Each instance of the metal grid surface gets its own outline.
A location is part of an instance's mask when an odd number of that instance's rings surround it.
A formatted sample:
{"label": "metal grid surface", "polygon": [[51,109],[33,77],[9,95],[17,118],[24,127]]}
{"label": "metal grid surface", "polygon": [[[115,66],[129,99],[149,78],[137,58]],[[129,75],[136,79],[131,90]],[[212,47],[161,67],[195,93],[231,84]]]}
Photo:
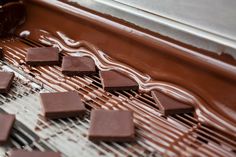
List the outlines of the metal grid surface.
{"label": "metal grid surface", "polygon": [[[18,60],[24,60],[27,48],[42,46],[41,44],[19,38],[0,40],[0,44],[4,49],[5,61],[1,62],[1,68],[5,71],[13,71],[17,74],[13,86],[9,94],[5,95],[0,95],[0,108],[5,112],[16,114],[17,122],[15,126],[8,145],[0,148],[0,156],[7,156],[5,153],[14,148],[30,150],[36,149],[42,151],[49,150],[60,151],[65,156],[71,157],[84,156],[180,156],[221,156],[234,157],[236,154],[236,139],[234,135],[230,135],[211,127],[200,123],[190,114],[183,114],[166,117],[162,116],[159,111],[154,105],[155,103],[149,93],[139,93],[135,91],[128,91],[109,93],[103,91],[99,75],[79,77],[73,77],[69,78],[62,75],[58,66],[32,68],[28,71],[25,69],[30,68],[22,62],[19,65]],[[134,119],[136,130],[136,142],[132,143],[126,143],[104,142],[93,143],[87,139],[87,134],[89,126],[89,116],[92,108],[100,108],[116,110],[132,110],[134,113]],[[87,112],[84,118],[70,118],[46,121],[40,115],[40,105],[38,99],[38,92],[49,91],[64,91],[67,90],[76,90],[82,97],[83,102],[86,104]],[[12,42],[17,43],[13,45]]]}

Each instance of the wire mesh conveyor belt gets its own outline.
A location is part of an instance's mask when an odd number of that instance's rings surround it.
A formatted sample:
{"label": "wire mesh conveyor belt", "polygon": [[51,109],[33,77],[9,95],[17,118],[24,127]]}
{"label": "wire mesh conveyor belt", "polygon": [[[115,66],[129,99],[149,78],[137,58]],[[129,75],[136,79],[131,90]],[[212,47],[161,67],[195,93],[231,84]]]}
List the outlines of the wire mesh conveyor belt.
{"label": "wire mesh conveyor belt", "polygon": [[[5,95],[0,95],[0,111],[10,113],[16,114],[17,121],[15,125],[8,144],[0,149],[0,156],[7,156],[7,152],[12,149],[16,148],[28,150],[38,150],[42,151],[49,150],[60,151],[65,157],[88,156],[163,156],[221,156],[234,157],[236,154],[236,139],[235,135],[230,135],[209,126],[204,125],[197,121],[192,114],[181,114],[173,116],[164,117],[154,105],[154,101],[149,93],[139,93],[136,91],[128,91],[108,93],[103,91],[99,75],[79,77],[77,76],[69,78],[62,75],[58,66],[48,67],[37,67],[33,68],[28,71],[24,62],[18,63],[19,60],[25,61],[26,48],[42,46],[41,44],[19,38],[0,40],[0,44],[4,49],[4,56],[5,60],[1,62],[1,69],[5,71],[14,71],[16,75],[11,92]],[[87,133],[89,126],[89,116],[92,108],[96,108],[130,110],[134,111],[134,119],[136,130],[136,141],[132,143],[100,142],[96,143],[92,142],[87,139]],[[82,97],[83,102],[86,104],[87,111],[84,118],[70,118],[47,121],[40,116],[39,92],[52,91],[64,91],[67,90],[76,90]],[[17,44],[11,44],[11,42],[17,42]]]}

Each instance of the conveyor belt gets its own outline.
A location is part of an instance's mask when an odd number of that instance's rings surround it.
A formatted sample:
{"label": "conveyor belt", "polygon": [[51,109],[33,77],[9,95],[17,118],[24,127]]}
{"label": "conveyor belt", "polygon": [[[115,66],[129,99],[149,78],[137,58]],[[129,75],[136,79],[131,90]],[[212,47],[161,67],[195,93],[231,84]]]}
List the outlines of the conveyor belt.
{"label": "conveyor belt", "polygon": [[[49,150],[60,151],[65,156],[71,157],[84,156],[160,156],[221,156],[234,157],[236,154],[236,139],[235,135],[230,135],[211,127],[204,125],[197,121],[192,114],[183,114],[166,117],[162,116],[159,111],[154,105],[154,101],[149,93],[139,93],[135,91],[128,91],[109,93],[103,91],[99,75],[79,77],[76,76],[69,78],[62,75],[58,66],[48,67],[41,67],[31,68],[24,64],[24,59],[27,48],[42,46],[41,44],[18,38],[0,40],[0,44],[4,49],[5,61],[1,61],[1,69],[5,71],[14,71],[17,77],[15,78],[13,87],[8,95],[0,95],[0,108],[5,112],[16,114],[17,122],[15,126],[8,145],[0,148],[0,154],[1,156],[11,149],[16,148],[29,150],[37,149],[42,151]],[[89,116],[92,108],[100,108],[118,110],[132,110],[134,113],[134,119],[136,130],[136,142],[132,143],[125,143],[105,142],[93,143],[87,139],[87,134],[89,126]],[[81,119],[77,118],[70,118],[46,121],[40,115],[40,105],[38,99],[39,92],[46,91],[64,91],[67,90],[76,90],[82,97],[83,102],[86,104],[87,112],[85,117]],[[15,43],[13,47],[12,41]]]}

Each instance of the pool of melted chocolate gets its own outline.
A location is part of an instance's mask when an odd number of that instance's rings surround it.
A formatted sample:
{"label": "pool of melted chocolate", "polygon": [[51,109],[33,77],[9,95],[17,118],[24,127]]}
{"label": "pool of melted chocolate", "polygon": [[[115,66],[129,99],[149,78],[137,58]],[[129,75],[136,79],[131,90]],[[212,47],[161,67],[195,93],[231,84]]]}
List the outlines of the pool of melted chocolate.
{"label": "pool of melted chocolate", "polygon": [[123,22],[119,22],[115,19],[97,14],[81,8],[68,5],[59,1],[53,2],[49,1],[25,0],[27,15],[26,23],[17,30],[16,37],[8,38],[0,44],[4,49],[4,55],[6,60],[24,71],[33,75],[37,79],[58,91],[75,90],[79,88],[76,79],[63,76],[57,67],[31,67],[25,64],[25,54],[29,44],[41,46],[51,46],[59,48],[63,55],[88,56],[93,58],[97,66],[101,70],[105,70],[116,69],[136,80],[139,85],[139,93],[148,93],[153,90],[158,90],[180,101],[193,105],[195,108],[195,116],[198,121],[199,125],[206,125],[213,126],[231,135],[235,138],[236,130],[236,100],[235,96],[236,90],[236,69],[235,65],[236,61],[227,62],[224,56],[220,57],[211,57],[206,51],[175,42],[159,35],[141,29],[133,25]]}

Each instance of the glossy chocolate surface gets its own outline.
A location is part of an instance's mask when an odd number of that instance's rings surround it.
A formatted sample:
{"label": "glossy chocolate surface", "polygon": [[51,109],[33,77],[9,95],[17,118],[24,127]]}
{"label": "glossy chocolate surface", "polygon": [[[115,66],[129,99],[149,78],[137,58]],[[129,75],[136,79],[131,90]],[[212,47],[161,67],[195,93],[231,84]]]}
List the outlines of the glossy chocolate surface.
{"label": "glossy chocolate surface", "polygon": [[0,72],[0,93],[7,93],[10,89],[12,82],[14,78],[14,73],[8,72]]}
{"label": "glossy chocolate surface", "polygon": [[58,49],[50,47],[41,47],[39,48],[29,48],[27,53],[26,56],[26,63],[30,65],[36,66],[43,65],[55,65],[59,64],[59,53]]}
{"label": "glossy chocolate surface", "polygon": [[96,72],[96,67],[94,62],[92,58],[88,57],[78,57],[68,56],[64,56],[62,62],[62,73],[69,76],[80,75],[78,76],[87,75],[95,74]]}
{"label": "glossy chocolate surface", "polygon": [[194,111],[194,107],[191,105],[184,102],[182,102],[173,98],[169,97],[166,95],[158,91],[153,91],[151,92],[154,99],[158,108],[160,109],[161,113],[165,115],[166,116],[175,114],[186,113],[193,113]]}
{"label": "glossy chocolate surface", "polygon": [[133,113],[130,111],[118,111],[98,110],[92,110],[91,114],[90,123],[89,134],[88,136],[90,140],[97,141],[116,141],[123,142],[134,141],[134,132]]}
{"label": "glossy chocolate surface", "polygon": [[73,117],[80,116],[80,117],[84,115],[85,111],[85,107],[81,100],[81,99],[77,92],[57,92],[55,93],[40,93],[40,99],[42,107],[43,112],[43,116],[50,119],[63,118]]}
{"label": "glossy chocolate surface", "polygon": [[127,76],[126,76],[119,72],[117,71],[112,70],[108,71],[100,71],[100,75],[103,87],[104,90],[109,91],[115,91],[132,90],[138,90],[138,83],[136,82],[132,79]]}
{"label": "glossy chocolate surface", "polygon": [[0,113],[0,145],[2,145],[6,143],[8,139],[10,134],[15,120],[15,116],[14,115],[4,114]]}

